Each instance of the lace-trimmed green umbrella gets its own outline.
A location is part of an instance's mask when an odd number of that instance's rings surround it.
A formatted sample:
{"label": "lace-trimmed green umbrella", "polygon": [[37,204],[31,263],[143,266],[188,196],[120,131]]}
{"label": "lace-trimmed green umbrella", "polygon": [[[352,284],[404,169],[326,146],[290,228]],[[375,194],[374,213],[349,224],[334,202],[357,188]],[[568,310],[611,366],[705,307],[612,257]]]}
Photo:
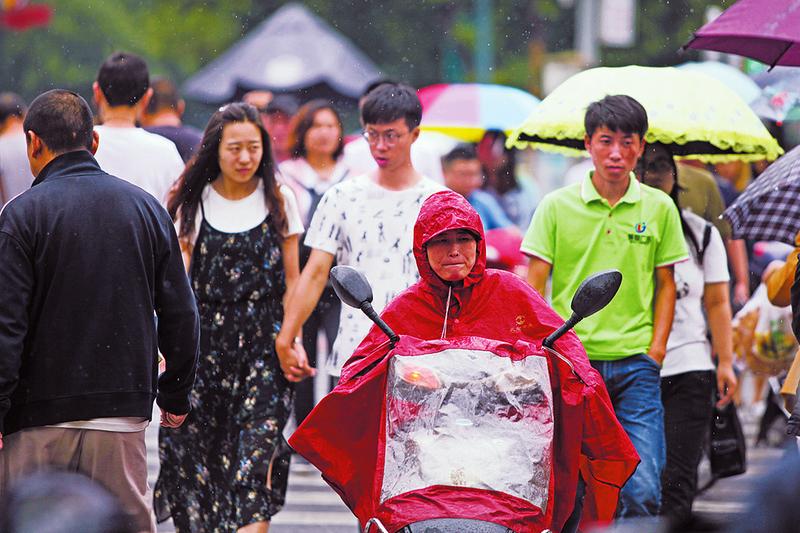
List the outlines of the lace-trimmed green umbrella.
{"label": "lace-trimmed green umbrella", "polygon": [[608,95],[626,94],[638,100],[647,110],[649,123],[646,141],[670,144],[674,154],[693,158],[712,163],[733,160],[753,161],[762,159],[773,160],[783,153],[782,149],[748,105],[733,91],[717,80],[703,73],[669,67],[628,66],[624,67],[604,67],[587,70],[570,77],[545,98],[521,126],[512,133],[507,142],[508,147],[524,148],[529,147],[576,156],[584,155],[584,116],[587,105]]}

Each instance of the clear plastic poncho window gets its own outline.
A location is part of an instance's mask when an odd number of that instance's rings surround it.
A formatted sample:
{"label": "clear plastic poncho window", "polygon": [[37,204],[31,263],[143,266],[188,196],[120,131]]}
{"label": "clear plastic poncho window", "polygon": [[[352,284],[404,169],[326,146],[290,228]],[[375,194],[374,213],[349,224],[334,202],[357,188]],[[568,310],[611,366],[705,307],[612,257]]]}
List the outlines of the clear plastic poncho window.
{"label": "clear plastic poncho window", "polygon": [[434,485],[443,485],[499,491],[524,499],[545,511],[549,492],[553,434],[552,392],[545,357],[533,356],[517,361],[482,350],[448,349],[437,353],[415,356],[394,356],[389,365],[387,399],[386,449],[381,501],[411,491]]}

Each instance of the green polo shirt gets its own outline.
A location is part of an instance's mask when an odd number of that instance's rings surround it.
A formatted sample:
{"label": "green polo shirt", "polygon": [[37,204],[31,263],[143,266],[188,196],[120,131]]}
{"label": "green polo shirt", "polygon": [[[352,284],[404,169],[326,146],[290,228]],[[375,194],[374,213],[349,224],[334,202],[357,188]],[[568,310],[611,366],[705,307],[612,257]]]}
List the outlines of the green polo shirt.
{"label": "green polo shirt", "polygon": [[671,198],[661,191],[639,183],[632,174],[627,191],[614,208],[595,190],[590,173],[583,182],[562,188],[545,196],[537,208],[522,244],[522,251],[552,264],[552,306],[565,320],[571,313],[571,300],[580,283],[590,274],[607,269],[619,269],[624,277],[618,293],[606,308],[580,322],[575,328],[591,360],[612,360],[646,352],[650,345],[653,325],[654,269],[687,259],[688,253],[682,232],[678,211]]}

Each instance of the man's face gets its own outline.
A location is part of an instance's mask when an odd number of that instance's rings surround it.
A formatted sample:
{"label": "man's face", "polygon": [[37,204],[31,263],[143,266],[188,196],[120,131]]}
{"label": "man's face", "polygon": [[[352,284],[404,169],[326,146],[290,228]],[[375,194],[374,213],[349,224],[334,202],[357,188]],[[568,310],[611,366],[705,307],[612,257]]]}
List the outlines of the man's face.
{"label": "man's face", "polygon": [[721,177],[731,182],[735,182],[740,176],[742,168],[742,161],[730,161],[726,162],[716,163],[714,166],[715,173]]}
{"label": "man's face", "polygon": [[482,167],[480,161],[476,159],[456,159],[443,166],[443,172],[445,184],[450,189],[467,198],[477,189],[480,187],[483,179],[482,172]]}
{"label": "man's face", "polygon": [[627,181],[631,171],[635,168],[638,159],[641,155],[645,145],[638,133],[628,133],[611,130],[604,125],[595,130],[591,138],[587,135],[584,140],[586,149],[590,154],[595,167],[595,173],[599,179],[609,183],[621,183]]}
{"label": "man's face", "polygon": [[444,281],[453,282],[465,279],[476,263],[477,253],[477,241],[472,233],[463,229],[455,229],[443,232],[426,243],[426,250],[428,261],[433,271]]}
{"label": "man's face", "polygon": [[419,128],[410,131],[403,117],[390,122],[379,124],[366,124],[364,128],[371,154],[380,169],[394,169],[406,164],[410,159],[410,147],[419,135]]}

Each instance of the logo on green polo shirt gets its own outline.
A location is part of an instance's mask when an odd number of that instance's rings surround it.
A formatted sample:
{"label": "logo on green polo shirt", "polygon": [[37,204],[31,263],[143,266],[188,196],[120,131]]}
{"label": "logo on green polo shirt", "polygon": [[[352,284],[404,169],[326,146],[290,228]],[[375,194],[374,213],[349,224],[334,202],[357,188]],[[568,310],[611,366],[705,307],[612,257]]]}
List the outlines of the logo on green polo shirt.
{"label": "logo on green polo shirt", "polygon": [[628,238],[630,243],[643,244],[648,244],[652,241],[652,236],[648,235],[643,235],[647,228],[646,222],[642,221],[634,226],[635,233],[629,233]]}

